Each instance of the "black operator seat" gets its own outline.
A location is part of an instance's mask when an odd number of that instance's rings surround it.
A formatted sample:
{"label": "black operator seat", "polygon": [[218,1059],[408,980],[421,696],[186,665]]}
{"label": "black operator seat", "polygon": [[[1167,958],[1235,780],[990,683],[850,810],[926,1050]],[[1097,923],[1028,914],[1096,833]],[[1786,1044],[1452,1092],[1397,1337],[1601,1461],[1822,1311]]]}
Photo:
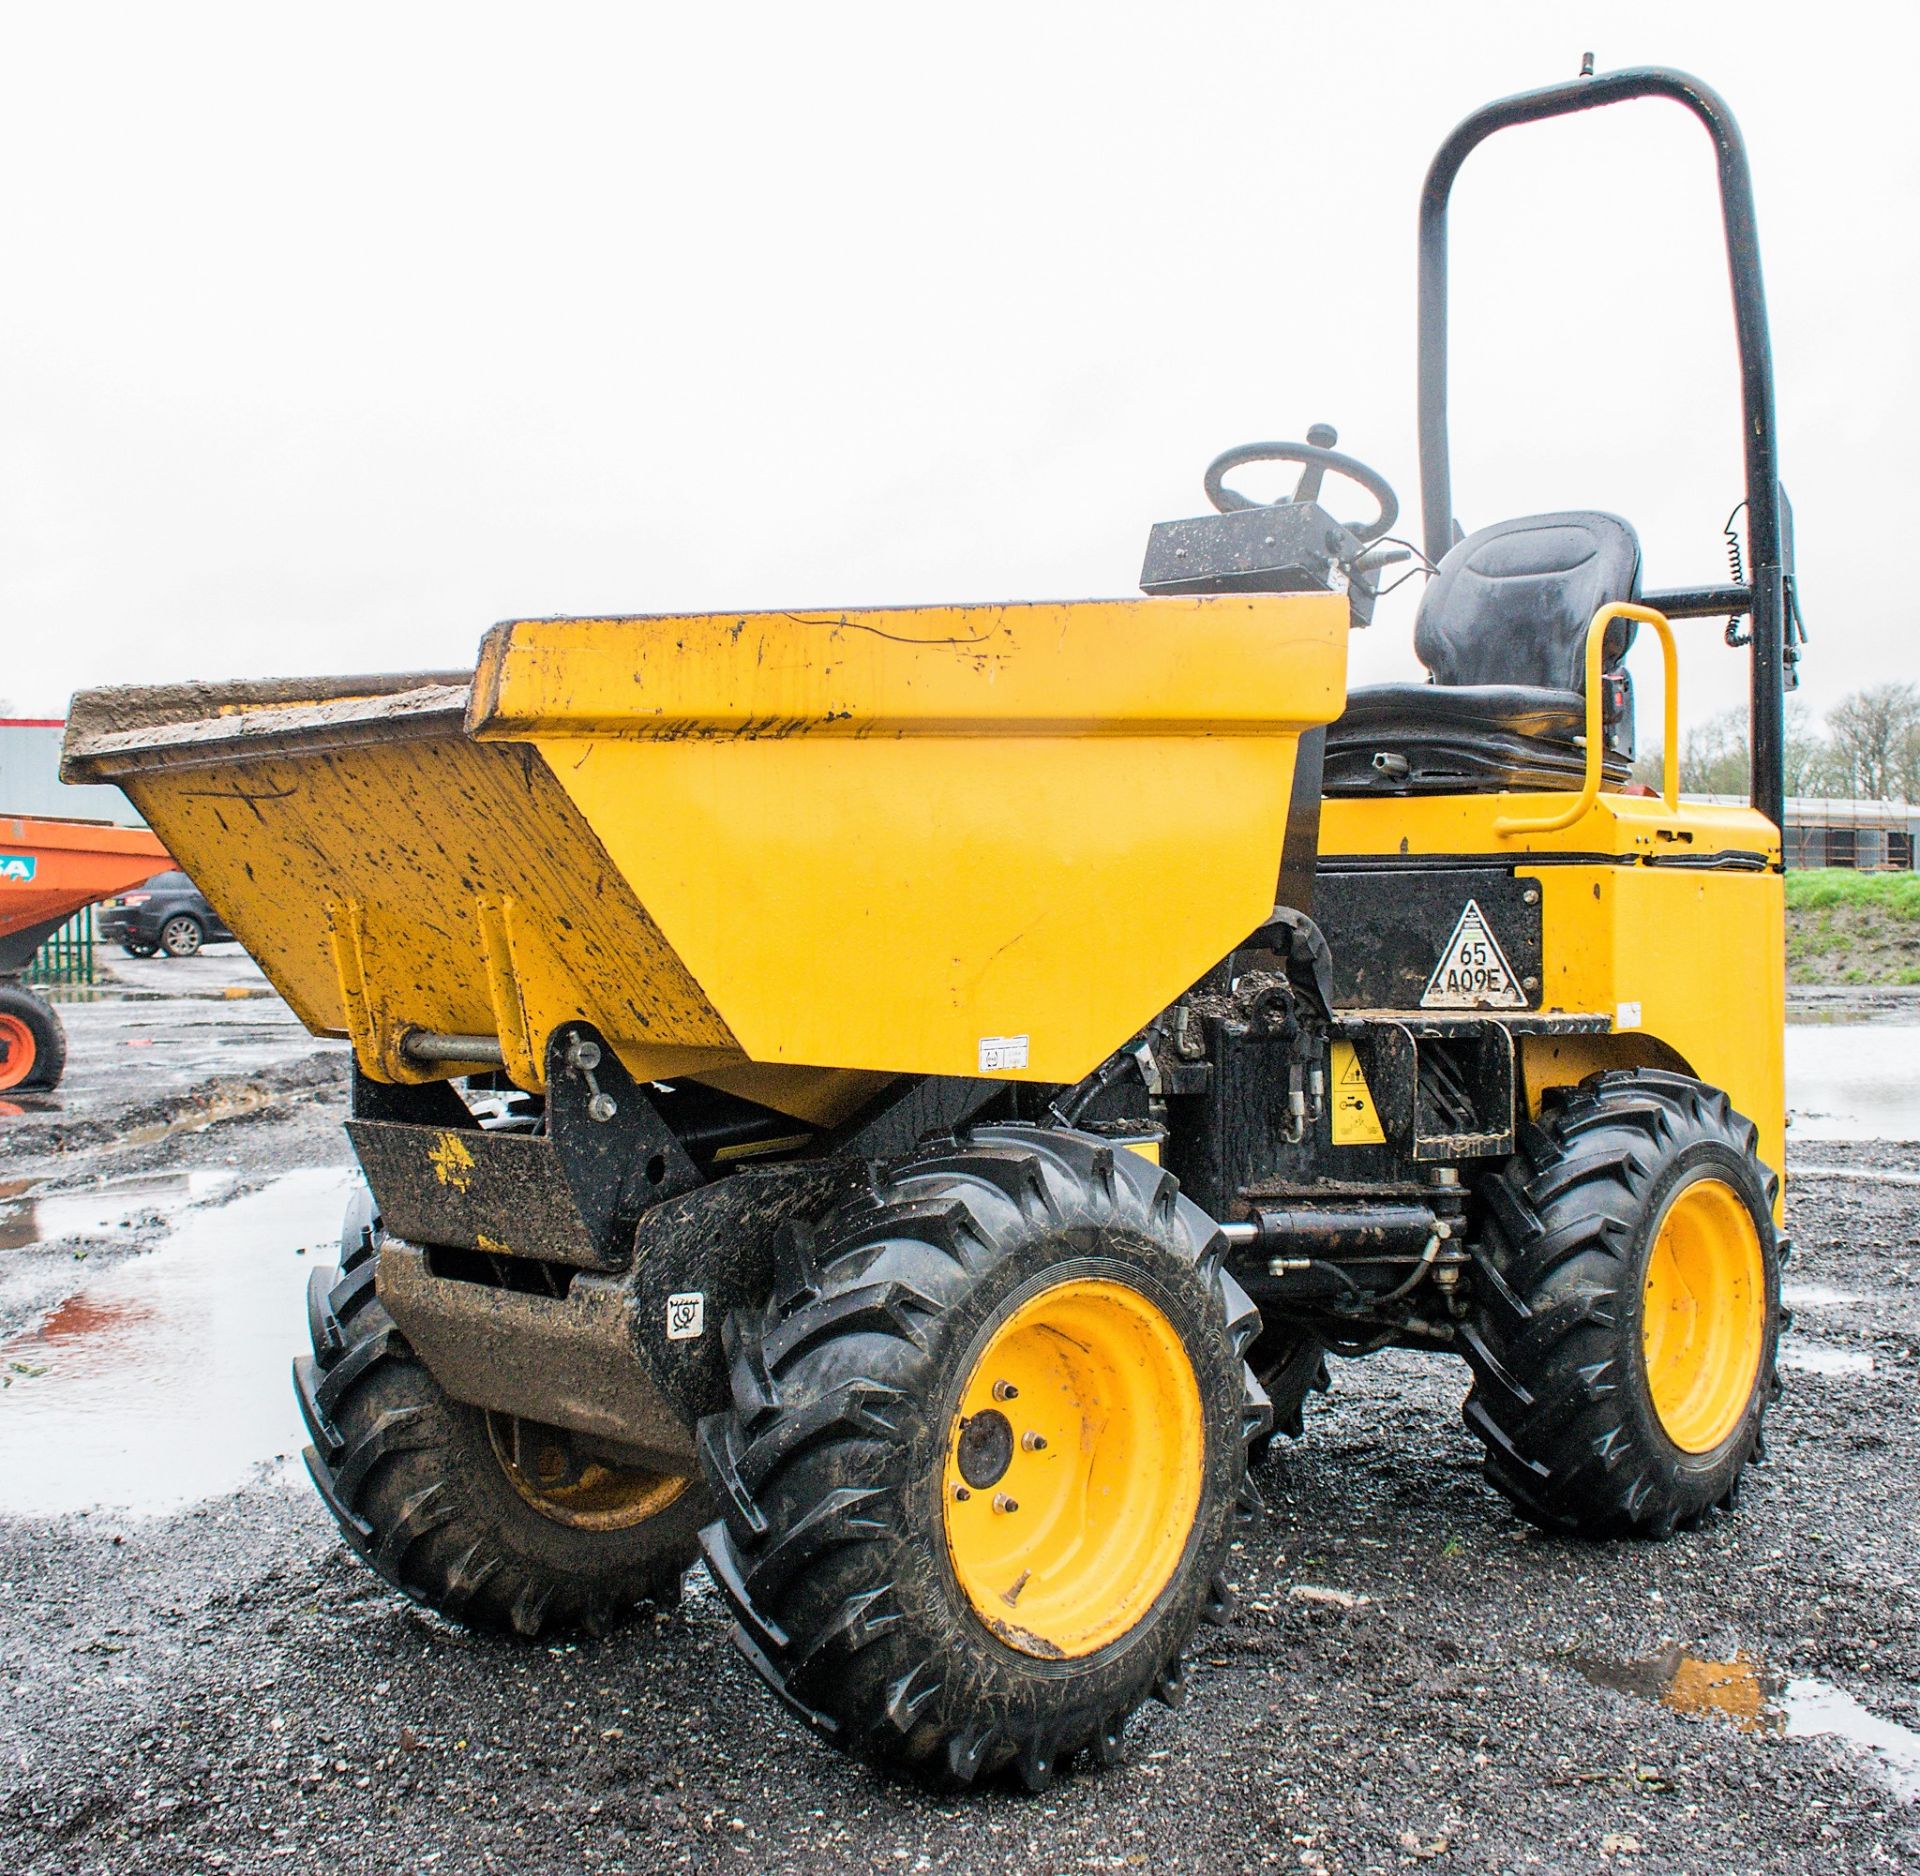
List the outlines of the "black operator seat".
{"label": "black operator seat", "polygon": [[[1414,648],[1431,675],[1428,682],[1373,685],[1351,691],[1345,713],[1328,731],[1324,785],[1326,794],[1467,793],[1578,788],[1585,770],[1585,628],[1602,604],[1638,599],[1641,549],[1633,529],[1620,517],[1597,511],[1566,511],[1511,520],[1474,532],[1448,552],[1422,598],[1415,625]],[[1609,627],[1605,661],[1611,699],[1603,774],[1614,783],[1627,780],[1633,752],[1631,693],[1620,666],[1635,634],[1634,621],[1618,620]]]}

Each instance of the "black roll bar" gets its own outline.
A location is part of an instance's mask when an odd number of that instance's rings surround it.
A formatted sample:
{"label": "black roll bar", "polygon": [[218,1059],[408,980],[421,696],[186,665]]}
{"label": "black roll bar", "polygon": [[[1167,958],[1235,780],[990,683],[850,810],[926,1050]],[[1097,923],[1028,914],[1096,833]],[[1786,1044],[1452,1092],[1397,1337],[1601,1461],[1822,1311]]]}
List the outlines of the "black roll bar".
{"label": "black roll bar", "polygon": [[1788,601],[1770,343],[1749,164],[1738,125],[1724,100],[1698,79],[1668,68],[1638,67],[1579,78],[1496,101],[1463,120],[1441,147],[1429,169],[1421,197],[1419,269],[1419,424],[1423,523],[1426,554],[1436,563],[1455,542],[1448,430],[1447,354],[1447,208],[1453,182],[1467,155],[1490,134],[1508,127],[1645,97],[1666,97],[1688,108],[1707,129],[1715,148],[1741,371],[1750,571],[1748,588],[1703,589],[1684,597],[1696,601],[1711,592],[1715,611],[1748,611],[1752,620],[1750,677],[1751,803],[1780,827],[1784,820],[1784,700]]}

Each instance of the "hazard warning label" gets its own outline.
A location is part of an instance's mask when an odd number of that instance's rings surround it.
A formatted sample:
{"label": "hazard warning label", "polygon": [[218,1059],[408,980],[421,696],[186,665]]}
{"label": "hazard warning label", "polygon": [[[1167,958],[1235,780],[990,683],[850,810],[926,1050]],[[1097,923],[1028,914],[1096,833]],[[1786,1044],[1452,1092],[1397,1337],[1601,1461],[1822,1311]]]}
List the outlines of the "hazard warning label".
{"label": "hazard warning label", "polygon": [[1526,997],[1476,900],[1469,899],[1443,950],[1421,999],[1422,1008],[1525,1008]]}
{"label": "hazard warning label", "polygon": [[1385,1144],[1385,1137],[1366,1077],[1353,1044],[1337,1040],[1330,1045],[1330,1070],[1332,1085],[1331,1143],[1336,1146]]}

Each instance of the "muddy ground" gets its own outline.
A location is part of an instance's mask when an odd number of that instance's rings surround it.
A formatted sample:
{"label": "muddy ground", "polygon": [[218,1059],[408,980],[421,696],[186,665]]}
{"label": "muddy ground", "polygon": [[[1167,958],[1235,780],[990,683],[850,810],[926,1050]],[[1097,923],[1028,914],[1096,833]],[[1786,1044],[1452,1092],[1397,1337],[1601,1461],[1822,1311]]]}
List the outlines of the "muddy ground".
{"label": "muddy ground", "polygon": [[[1185,1712],[1140,1714],[1122,1767],[1033,1796],[931,1794],[841,1761],[784,1717],[726,1645],[717,1599],[695,1571],[684,1604],[603,1641],[535,1647],[463,1635],[393,1597],[347,1556],[295,1468],[279,1377],[303,1332],[297,1302],[248,1330],[275,1396],[251,1412],[214,1388],[213,1359],[178,1365],[119,1406],[89,1347],[179,1319],[155,1283],[227,1220],[233,1258],[259,1257],[292,1287],[330,1233],[339,1184],[347,1153],[337,1129],[342,1061],[285,1023],[242,1044],[178,1040],[161,1006],[111,1000],[67,1012],[88,1069],[61,1110],[0,1117],[0,1181],[36,1181],[36,1222],[0,1205],[1,1464],[0,1515],[0,1871],[50,1871],[1287,1870],[1847,1871],[1920,1867],[1920,1501],[1920,1147],[1813,1142],[1796,1149],[1793,1363],[1771,1422],[1771,1453],[1735,1514],[1670,1542],[1597,1548],[1534,1534],[1481,1485],[1455,1367],[1399,1353],[1340,1368],[1302,1443],[1275,1454],[1259,1478],[1268,1503],[1233,1557],[1243,1602],[1233,1626],[1205,1637]],[[216,1496],[155,1513],[123,1508],[169,1494],[164,1458],[133,1479],[108,1449],[124,1414],[145,1415],[234,1469]],[[88,1494],[94,1464],[122,1509],[51,1510]],[[179,1005],[212,1004],[220,985],[210,957]]]}

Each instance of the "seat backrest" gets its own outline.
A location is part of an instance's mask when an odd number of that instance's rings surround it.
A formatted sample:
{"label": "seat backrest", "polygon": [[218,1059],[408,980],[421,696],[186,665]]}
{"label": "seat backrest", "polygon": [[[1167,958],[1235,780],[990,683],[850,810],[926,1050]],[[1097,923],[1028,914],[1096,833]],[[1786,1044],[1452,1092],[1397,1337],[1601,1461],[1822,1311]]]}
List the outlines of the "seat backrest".
{"label": "seat backrest", "polygon": [[[1414,648],[1437,684],[1455,686],[1497,683],[1584,693],[1584,630],[1602,604],[1638,598],[1641,550],[1633,529],[1620,517],[1597,511],[1567,511],[1510,520],[1476,531],[1449,551],[1424,593],[1415,624]],[[1634,623],[1622,620],[1609,627],[1606,668],[1616,668],[1633,642]]]}

